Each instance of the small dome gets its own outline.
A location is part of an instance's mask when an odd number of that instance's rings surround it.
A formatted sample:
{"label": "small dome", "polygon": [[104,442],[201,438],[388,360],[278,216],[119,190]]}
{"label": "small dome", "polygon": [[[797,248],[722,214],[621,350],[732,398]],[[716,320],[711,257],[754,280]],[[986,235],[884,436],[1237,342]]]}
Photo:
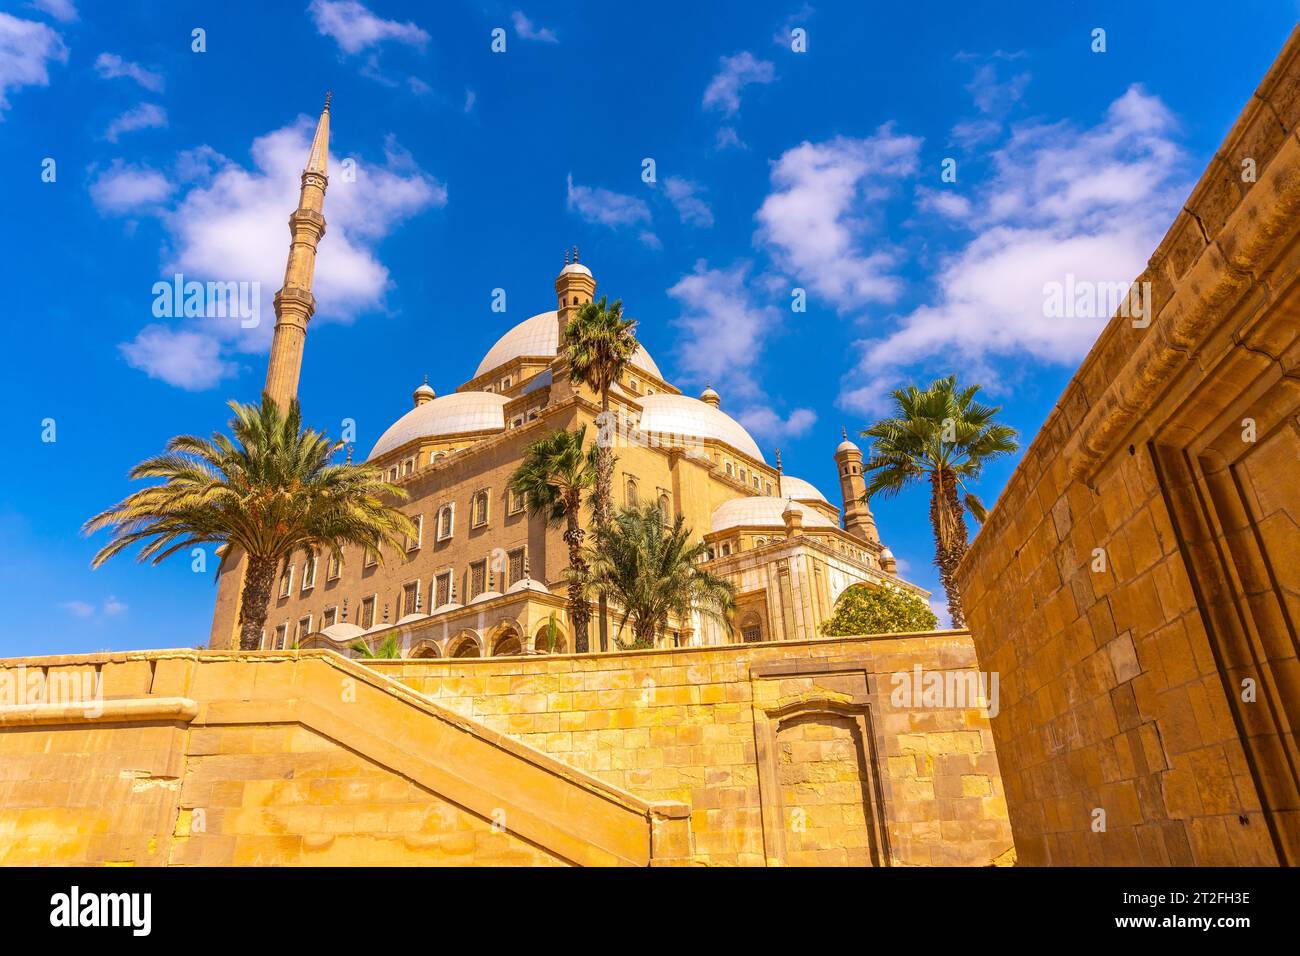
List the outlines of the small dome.
{"label": "small dome", "polygon": [[410,410],[384,432],[367,457],[372,460],[415,439],[491,431],[505,430],[504,407],[510,399],[499,394],[484,392],[454,392],[425,402]]}
{"label": "small dome", "polygon": [[891,549],[886,547],[880,552],[880,557],[883,559],[893,559],[895,556]]}
{"label": "small dome", "polygon": [[592,275],[591,270],[586,266],[580,263],[575,262],[565,265],[561,271],[560,275],[571,274],[575,273],[589,276]]}
{"label": "small dome", "polygon": [[716,408],[720,406],[720,394],[714,390],[711,385],[706,385],[705,390],[699,395],[699,400],[709,404]]}
{"label": "small dome", "polygon": [[796,504],[793,499],[787,499],[788,502],[782,513],[782,517],[801,515],[801,506],[797,505]]}
{"label": "small dome", "polygon": [[353,623],[347,622],[339,622],[322,629],[321,634],[337,643],[353,640],[365,633],[361,627]]}
{"label": "small dome", "polygon": [[403,625],[422,620],[428,617],[429,615],[422,613],[411,613],[404,616],[397,621],[396,625]]}
{"label": "small dome", "polygon": [[507,589],[506,594],[513,594],[525,591],[533,591],[541,593],[550,594],[550,590],[541,582],[527,577],[517,581]]}
{"label": "small dome", "polygon": [[802,527],[807,528],[833,528],[838,527],[823,515],[811,508],[793,500],[776,497],[753,496],[730,499],[714,510],[711,520],[711,532],[718,532],[738,527],[777,528],[784,526],[786,510],[791,507],[802,514]]}
{"label": "small dome", "polygon": [[474,597],[468,604],[472,605],[498,598],[502,596],[500,592],[489,590],[481,593]]}
{"label": "small dome", "polygon": [[782,474],[780,480],[780,494],[784,497],[804,501],[817,501],[829,504],[828,499],[811,483],[799,478],[786,474]]}
{"label": "small dome", "polygon": [[638,429],[643,432],[722,441],[759,462],[766,463],[761,451],[745,428],[725,413],[703,401],[686,396],[663,392],[639,397],[638,402],[643,409]]}
{"label": "small dome", "polygon": [[836,455],[847,451],[860,452],[860,448],[854,443],[848,439],[846,430],[842,428],[843,441],[836,447]]}
{"label": "small dome", "polygon": [[437,397],[435,390],[428,384],[427,379],[424,383],[416,388],[413,394],[413,398],[417,406],[425,401],[431,400]]}

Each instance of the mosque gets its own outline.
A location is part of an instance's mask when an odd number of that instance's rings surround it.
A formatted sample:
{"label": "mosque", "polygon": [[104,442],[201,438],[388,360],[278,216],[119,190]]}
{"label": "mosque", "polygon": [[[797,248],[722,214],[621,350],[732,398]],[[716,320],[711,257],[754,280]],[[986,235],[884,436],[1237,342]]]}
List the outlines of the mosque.
{"label": "mosque", "polygon": [[[585,427],[590,441],[601,433],[614,443],[614,506],[656,502],[668,515],[684,514],[686,525],[707,544],[707,568],[735,584],[736,610],[730,630],[705,617],[674,621],[660,642],[666,647],[813,639],[846,587],[893,585],[928,599],[928,592],[902,580],[865,501],[861,450],[845,436],[834,451],[842,509],[809,482],[784,472],[778,450],[771,463],[745,428],[723,410],[723,399],[711,386],[695,398],[678,391],[643,347],[611,391],[609,416],[601,417],[599,396],[570,379],[557,347],[567,321],[596,294],[596,278],[574,248],[554,282],[555,305],[506,330],[459,388],[441,395],[426,382],[413,390],[411,407],[380,436],[366,458],[410,495],[403,508],[419,529],[400,554],[345,553],[341,562],[298,559],[284,569],[271,595],[263,649],[326,647],[347,653],[358,637],[375,647],[396,632],[405,657],[478,657],[575,651],[563,578],[568,561],[562,528],[533,517],[506,486],[530,443],[557,430]],[[283,405],[296,395],[307,326],[315,307],[311,289],[317,244],[327,231],[323,211],[328,176],[329,102],[327,98],[303,174],[299,206],[290,217],[291,244],[284,285],[275,298],[276,322],[265,391]],[[220,576],[210,647],[238,648],[238,609],[244,562],[232,558]],[[608,650],[616,650],[620,633],[617,610],[610,614]],[[590,650],[599,650],[598,623],[593,607]]]}

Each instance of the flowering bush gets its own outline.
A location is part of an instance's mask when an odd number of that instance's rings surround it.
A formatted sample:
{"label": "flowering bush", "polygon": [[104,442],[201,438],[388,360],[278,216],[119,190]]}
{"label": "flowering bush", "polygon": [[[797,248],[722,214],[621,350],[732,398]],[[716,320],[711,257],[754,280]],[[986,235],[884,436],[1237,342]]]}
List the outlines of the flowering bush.
{"label": "flowering bush", "polygon": [[937,617],[926,602],[914,593],[890,586],[854,585],[846,590],[837,601],[833,616],[822,624],[820,631],[825,636],[842,636],[934,630],[938,625]]}

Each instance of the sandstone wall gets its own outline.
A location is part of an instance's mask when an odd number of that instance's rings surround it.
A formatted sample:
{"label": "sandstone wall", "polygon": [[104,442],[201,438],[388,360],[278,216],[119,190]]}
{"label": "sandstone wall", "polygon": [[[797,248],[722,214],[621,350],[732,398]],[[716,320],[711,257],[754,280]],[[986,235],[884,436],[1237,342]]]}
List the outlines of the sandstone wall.
{"label": "sandstone wall", "polygon": [[89,706],[58,702],[0,704],[0,863],[82,865],[419,865],[639,865],[690,861],[689,829],[685,806],[650,804],[449,712],[354,663],[328,652],[234,656],[213,653],[159,652],[0,662],[0,681],[29,683],[30,675],[89,674],[103,679],[103,697]]}
{"label": "sandstone wall", "polygon": [[1020,860],[1031,864],[1219,865],[1300,862],[1300,789],[1295,728],[1300,716],[1300,670],[1296,624],[1300,617],[1300,335],[1297,263],[1300,259],[1300,40],[1293,34],[1138,280],[1150,287],[1155,318],[1147,327],[1119,315],[1106,328],[1016,470],[958,573],[982,667],[1000,673],[1003,707],[993,723]]}
{"label": "sandstone wall", "polygon": [[946,708],[895,706],[893,674],[915,669],[971,673],[976,661],[970,638],[960,631],[925,635],[748,644],[602,655],[367,662],[375,668],[455,711],[650,801],[671,800],[690,804],[695,860],[715,864],[763,865],[766,861],[802,864],[985,865],[1012,859],[1012,845],[1000,775],[988,721],[977,706]]}

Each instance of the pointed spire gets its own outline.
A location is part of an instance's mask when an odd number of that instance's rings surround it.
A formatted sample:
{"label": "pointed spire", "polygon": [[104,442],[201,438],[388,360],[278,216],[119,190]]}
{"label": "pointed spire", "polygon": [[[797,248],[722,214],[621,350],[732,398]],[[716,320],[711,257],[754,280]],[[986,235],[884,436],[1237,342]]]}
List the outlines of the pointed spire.
{"label": "pointed spire", "polygon": [[332,97],[332,92],[328,92],[326,98],[325,103],[317,125],[307,165],[303,173],[319,173],[323,175],[327,173],[328,159],[330,102]]}
{"label": "pointed spire", "polygon": [[783,473],[780,450],[779,447],[775,449],[775,466],[779,477]]}
{"label": "pointed spire", "polygon": [[847,441],[847,434],[846,429],[842,424],[842,439]]}
{"label": "pointed spire", "polygon": [[569,264],[570,258],[570,253],[568,248],[566,247],[564,255],[564,262],[566,266]]}
{"label": "pointed spire", "polygon": [[573,262],[578,264],[579,260],[578,247],[577,248],[576,243],[573,247]]}

